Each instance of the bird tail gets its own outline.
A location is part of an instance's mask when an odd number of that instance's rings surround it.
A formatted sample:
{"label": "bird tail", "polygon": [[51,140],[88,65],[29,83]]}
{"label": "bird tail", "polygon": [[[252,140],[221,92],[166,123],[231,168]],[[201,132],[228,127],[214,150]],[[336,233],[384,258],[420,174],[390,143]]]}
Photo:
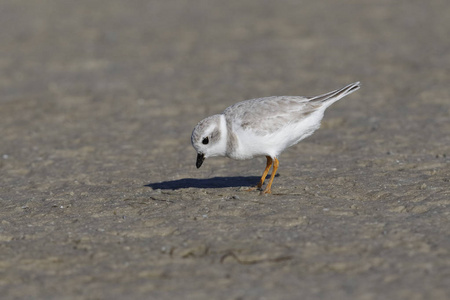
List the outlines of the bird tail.
{"label": "bird tail", "polygon": [[313,97],[309,98],[309,102],[313,101],[316,102],[325,102],[329,100],[333,100],[329,102],[330,106],[331,104],[348,95],[352,93],[360,88],[360,82],[356,82],[351,84],[350,84],[342,88],[328,93]]}

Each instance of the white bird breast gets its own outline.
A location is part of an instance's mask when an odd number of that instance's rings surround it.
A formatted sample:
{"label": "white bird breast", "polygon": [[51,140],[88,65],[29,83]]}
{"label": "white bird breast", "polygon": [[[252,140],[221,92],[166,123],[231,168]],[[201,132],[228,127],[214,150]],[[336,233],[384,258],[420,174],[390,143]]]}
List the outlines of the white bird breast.
{"label": "white bird breast", "polygon": [[320,127],[320,122],[323,116],[323,110],[318,110],[299,122],[287,124],[286,126],[275,132],[264,136],[256,135],[251,129],[233,128],[233,131],[238,140],[238,147],[232,151],[227,151],[231,154],[227,155],[234,159],[249,159],[256,156],[270,156],[274,158],[278,156],[285,149],[299,142],[305,138],[311,135],[314,131]]}

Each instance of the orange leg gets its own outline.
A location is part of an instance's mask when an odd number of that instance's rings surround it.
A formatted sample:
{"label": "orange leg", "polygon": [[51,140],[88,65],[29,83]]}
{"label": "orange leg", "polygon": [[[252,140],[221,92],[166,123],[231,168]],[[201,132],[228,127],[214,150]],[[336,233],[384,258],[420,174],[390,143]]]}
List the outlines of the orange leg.
{"label": "orange leg", "polygon": [[273,165],[273,167],[271,177],[269,182],[264,191],[264,193],[271,193],[271,186],[272,184],[276,173],[279,165],[279,162],[277,158],[274,158]]}
{"label": "orange leg", "polygon": [[256,187],[249,188],[247,191],[252,191],[258,188],[262,188],[262,186],[264,183],[265,179],[272,164],[272,158],[268,156],[266,156],[267,160],[266,167],[261,178],[259,183],[258,183]]}

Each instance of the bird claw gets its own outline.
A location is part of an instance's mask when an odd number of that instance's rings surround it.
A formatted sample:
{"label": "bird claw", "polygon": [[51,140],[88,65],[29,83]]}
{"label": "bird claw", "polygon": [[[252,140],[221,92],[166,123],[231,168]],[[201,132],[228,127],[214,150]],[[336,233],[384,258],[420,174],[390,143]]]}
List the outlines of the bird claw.
{"label": "bird claw", "polygon": [[271,189],[265,189],[265,190],[261,192],[264,194],[271,194],[271,192],[272,194]]}
{"label": "bird claw", "polygon": [[261,189],[261,186],[257,185],[257,186],[252,187],[245,190],[246,191],[248,192],[253,191],[259,189]]}

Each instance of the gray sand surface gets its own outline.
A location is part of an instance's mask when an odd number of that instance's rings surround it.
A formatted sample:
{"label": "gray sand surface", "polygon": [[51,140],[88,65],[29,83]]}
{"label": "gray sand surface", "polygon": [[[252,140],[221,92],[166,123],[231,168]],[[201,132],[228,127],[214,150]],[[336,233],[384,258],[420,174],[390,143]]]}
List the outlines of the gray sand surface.
{"label": "gray sand surface", "polygon": [[[0,4],[0,290],[1,299],[445,299],[450,299],[450,8],[448,0],[413,1],[332,1],[173,0],[167,1],[69,0],[28,1],[2,0]],[[195,169],[196,154],[190,143],[190,133],[198,121],[240,100],[273,95],[315,96],[355,81],[361,81],[363,88],[328,108],[321,129],[280,156],[280,167],[270,196],[244,190],[257,183],[265,165],[265,157],[244,161],[217,158],[207,159],[201,169]]]}

